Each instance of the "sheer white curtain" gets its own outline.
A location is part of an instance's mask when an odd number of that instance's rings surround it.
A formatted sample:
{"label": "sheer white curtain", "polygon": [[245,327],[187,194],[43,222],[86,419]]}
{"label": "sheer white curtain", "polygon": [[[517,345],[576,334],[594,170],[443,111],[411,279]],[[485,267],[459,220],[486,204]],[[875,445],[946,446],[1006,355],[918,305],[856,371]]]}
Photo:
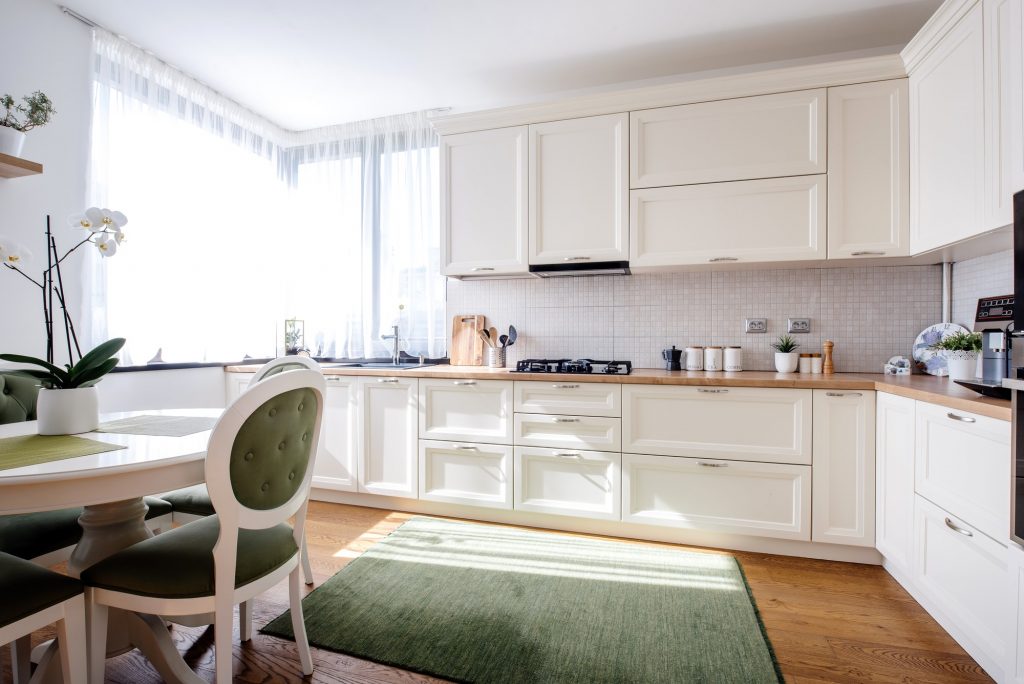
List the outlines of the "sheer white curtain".
{"label": "sheer white curtain", "polygon": [[282,130],[139,49],[105,32],[95,31],[95,66],[90,193],[92,203],[123,211],[128,217],[127,240],[115,257],[90,264],[89,316],[84,325],[86,338],[94,343],[112,336],[127,337],[125,363],[144,363],[162,349],[164,361],[200,361],[272,356],[282,350],[285,318],[305,319],[305,346],[328,356],[385,356],[388,346],[378,337],[399,322],[407,351],[413,354],[444,355],[444,279],[438,275],[439,233],[436,139],[421,114],[297,134]]}

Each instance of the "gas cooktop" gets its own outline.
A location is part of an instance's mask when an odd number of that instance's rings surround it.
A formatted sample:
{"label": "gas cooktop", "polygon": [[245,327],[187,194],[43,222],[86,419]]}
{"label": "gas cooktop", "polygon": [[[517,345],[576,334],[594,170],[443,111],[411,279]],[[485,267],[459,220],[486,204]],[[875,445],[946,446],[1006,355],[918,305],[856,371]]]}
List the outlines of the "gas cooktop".
{"label": "gas cooktop", "polygon": [[608,361],[589,359],[526,359],[517,362],[515,370],[509,372],[569,374],[594,374],[627,375],[631,373],[632,366],[630,361]]}

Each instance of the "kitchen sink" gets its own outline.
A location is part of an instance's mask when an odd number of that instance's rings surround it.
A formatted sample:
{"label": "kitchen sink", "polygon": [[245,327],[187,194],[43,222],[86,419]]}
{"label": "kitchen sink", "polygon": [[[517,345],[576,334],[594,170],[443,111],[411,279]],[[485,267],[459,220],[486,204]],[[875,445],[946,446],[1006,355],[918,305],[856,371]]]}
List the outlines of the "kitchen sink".
{"label": "kitchen sink", "polygon": [[321,368],[357,368],[405,370],[430,366],[438,364],[427,362],[421,364],[417,361],[412,362],[403,362],[397,365],[391,362],[351,362],[328,364],[321,364]]}

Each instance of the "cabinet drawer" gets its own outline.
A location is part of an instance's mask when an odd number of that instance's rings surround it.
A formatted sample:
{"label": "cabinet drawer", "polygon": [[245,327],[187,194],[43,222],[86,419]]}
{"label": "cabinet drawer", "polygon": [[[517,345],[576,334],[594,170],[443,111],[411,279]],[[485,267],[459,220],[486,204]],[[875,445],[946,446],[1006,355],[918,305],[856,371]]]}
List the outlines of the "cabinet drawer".
{"label": "cabinet drawer", "polygon": [[627,385],[623,389],[624,414],[622,448],[626,452],[676,456],[706,457],[750,461],[811,465],[811,429],[812,391],[802,389],[772,388],[661,387],[657,386]]}
{"label": "cabinet drawer", "polygon": [[622,519],[631,522],[810,541],[811,466],[804,466],[627,454],[622,455],[623,470]]}
{"label": "cabinet drawer", "polygon": [[620,520],[620,455],[605,452],[516,447],[514,471],[514,508],[520,510],[581,517],[615,520]]}
{"label": "cabinet drawer", "polygon": [[508,509],[512,509],[512,488],[510,483],[512,452],[512,446],[473,444],[420,440],[419,455],[419,494],[421,499],[446,502]]}
{"label": "cabinet drawer", "polygon": [[[1012,608],[1006,594],[1008,559],[1006,548],[989,538],[979,530],[918,495],[915,499],[915,535],[918,543],[914,577],[916,586],[931,599],[945,617],[977,647],[983,649],[991,662],[1004,663],[1008,638],[1006,626],[1010,624],[1009,612]],[[990,672],[998,680],[998,673]]]}
{"label": "cabinet drawer", "polygon": [[630,124],[631,142],[631,187],[650,187],[825,173],[826,92],[819,89],[668,107],[632,112]]}
{"label": "cabinet drawer", "polygon": [[525,446],[585,449],[617,452],[621,450],[621,419],[617,418],[582,416],[560,416],[537,414],[515,414],[515,444]]}
{"label": "cabinet drawer", "polygon": [[916,412],[915,491],[1001,543],[1009,540],[1010,458],[1010,426],[1008,422],[950,409],[925,402],[918,402]]}
{"label": "cabinet drawer", "polygon": [[560,415],[620,417],[621,413],[621,385],[610,383],[588,383],[573,381],[535,381],[515,382],[515,411],[523,413],[538,413]]}
{"label": "cabinet drawer", "polygon": [[509,381],[458,379],[453,380],[421,379],[419,386],[419,436],[423,439],[435,439],[505,444],[512,444],[512,429],[511,412],[513,383]]}

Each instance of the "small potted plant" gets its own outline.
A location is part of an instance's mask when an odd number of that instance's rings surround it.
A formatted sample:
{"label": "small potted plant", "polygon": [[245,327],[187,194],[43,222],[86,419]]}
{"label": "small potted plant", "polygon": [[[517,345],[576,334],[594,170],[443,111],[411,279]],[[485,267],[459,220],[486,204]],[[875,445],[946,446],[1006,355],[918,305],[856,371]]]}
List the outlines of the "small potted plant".
{"label": "small potted plant", "polygon": [[50,99],[43,92],[37,91],[22,98],[20,105],[10,94],[5,94],[0,100],[0,148],[0,152],[15,157],[20,155],[26,136],[26,132],[34,128],[47,124],[56,112]]}
{"label": "small potted plant", "polygon": [[790,373],[797,370],[799,360],[799,356],[795,351],[800,345],[788,334],[786,335],[780,335],[776,342],[772,343],[771,346],[775,351],[774,360],[777,371],[781,373]]}
{"label": "small potted plant", "polygon": [[947,335],[929,347],[942,355],[946,360],[950,380],[969,379],[976,377],[977,360],[981,350],[981,333],[975,332],[958,331]]}

